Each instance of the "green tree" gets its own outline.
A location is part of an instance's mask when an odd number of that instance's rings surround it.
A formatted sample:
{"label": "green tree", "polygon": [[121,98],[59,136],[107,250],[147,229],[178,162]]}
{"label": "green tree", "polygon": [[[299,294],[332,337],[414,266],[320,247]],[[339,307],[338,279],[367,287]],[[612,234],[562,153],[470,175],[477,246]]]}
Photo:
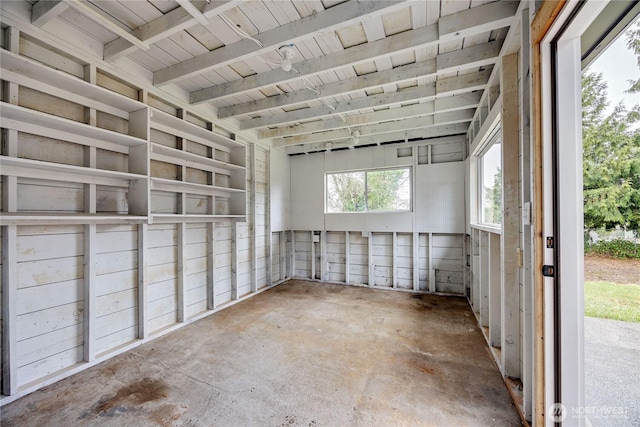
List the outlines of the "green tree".
{"label": "green tree", "polygon": [[[636,57],[636,62],[639,69],[640,69],[640,21],[636,21],[633,27],[626,32],[625,36],[627,40],[627,48],[633,52]],[[626,92],[633,93],[640,93],[640,78],[630,81],[631,86]]]}
{"label": "green tree", "polygon": [[484,222],[495,224],[502,224],[502,172],[499,166],[494,176],[494,180],[492,186],[485,186],[484,196],[485,198],[485,203]]}
{"label": "green tree", "polygon": [[[397,169],[393,170],[387,170],[367,172],[367,208],[371,211],[389,211],[403,209],[410,209],[409,200],[403,200],[400,193],[401,188],[409,185],[409,169]],[[411,189],[406,188],[407,195]]]}
{"label": "green tree", "polygon": [[361,212],[365,210],[365,172],[355,172],[353,173],[338,173],[328,175],[327,189],[328,212]]}
{"label": "green tree", "polygon": [[604,117],[604,110],[607,105],[607,85],[601,74],[585,73],[582,78],[583,122],[583,141],[584,217],[585,227],[589,229],[602,228],[612,228],[618,225],[637,230],[640,224],[640,131],[636,128],[640,118],[640,107],[636,106],[628,112],[621,102],[610,115]]}

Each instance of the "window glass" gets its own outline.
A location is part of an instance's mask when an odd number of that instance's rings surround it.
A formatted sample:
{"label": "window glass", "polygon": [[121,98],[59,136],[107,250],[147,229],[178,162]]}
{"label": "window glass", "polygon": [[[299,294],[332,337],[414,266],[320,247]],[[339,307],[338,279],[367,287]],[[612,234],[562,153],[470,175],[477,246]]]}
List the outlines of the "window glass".
{"label": "window glass", "polygon": [[410,210],[410,195],[411,193],[409,169],[393,169],[367,172],[367,209],[370,211],[383,211]]}
{"label": "window glass", "polygon": [[411,211],[411,175],[410,168],[401,168],[399,169],[389,169],[364,171],[333,173],[326,175],[326,213],[381,211]]}
{"label": "window glass", "polygon": [[501,145],[499,140],[494,142],[481,158],[481,175],[480,179],[482,191],[481,192],[481,223],[501,225],[502,221],[502,182],[501,159]]}

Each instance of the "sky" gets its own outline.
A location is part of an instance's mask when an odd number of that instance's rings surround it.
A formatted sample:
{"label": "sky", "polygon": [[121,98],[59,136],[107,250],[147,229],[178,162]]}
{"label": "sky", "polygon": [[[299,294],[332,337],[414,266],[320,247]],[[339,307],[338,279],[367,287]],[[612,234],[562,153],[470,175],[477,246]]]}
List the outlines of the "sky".
{"label": "sky", "polygon": [[640,93],[633,94],[623,93],[629,88],[630,84],[627,80],[637,79],[640,75],[640,69],[636,63],[636,59],[632,52],[626,46],[626,38],[623,34],[603,53],[588,67],[587,71],[602,73],[608,85],[608,94],[609,104],[605,113],[607,115],[611,113],[621,99],[628,110],[636,104],[640,104]]}

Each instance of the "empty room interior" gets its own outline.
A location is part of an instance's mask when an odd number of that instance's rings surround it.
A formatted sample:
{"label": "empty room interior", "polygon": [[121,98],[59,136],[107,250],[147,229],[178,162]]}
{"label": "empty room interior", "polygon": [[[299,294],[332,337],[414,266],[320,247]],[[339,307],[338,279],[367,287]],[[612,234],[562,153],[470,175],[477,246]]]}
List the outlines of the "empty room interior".
{"label": "empty room interior", "polygon": [[344,0],[112,0],[4,0],[0,3],[1,253],[1,421],[3,425],[322,426],[365,425],[586,425],[576,408],[584,406],[581,121],[580,74],[640,13],[636,1]]}

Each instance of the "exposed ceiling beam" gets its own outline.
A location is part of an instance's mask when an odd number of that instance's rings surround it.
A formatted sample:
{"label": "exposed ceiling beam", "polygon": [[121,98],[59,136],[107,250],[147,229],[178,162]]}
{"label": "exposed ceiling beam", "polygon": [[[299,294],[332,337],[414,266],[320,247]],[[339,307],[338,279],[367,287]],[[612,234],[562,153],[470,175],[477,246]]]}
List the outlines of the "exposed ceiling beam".
{"label": "exposed ceiling beam", "polygon": [[281,124],[294,123],[301,120],[306,120],[366,109],[421,100],[435,99],[439,95],[463,93],[484,89],[491,71],[489,70],[448,78],[437,81],[435,85],[418,86],[395,92],[369,96],[336,103],[333,109],[326,106],[307,108],[270,116],[241,121],[240,126],[241,130],[260,128],[274,126]]}
{"label": "exposed ceiling beam", "polygon": [[440,55],[434,60],[429,60],[397,67],[391,70],[380,71],[349,79],[327,84],[317,88],[320,91],[320,95],[306,89],[222,108],[218,110],[218,118],[226,118],[283,107],[355,92],[361,90],[378,88],[391,83],[396,84],[413,80],[420,77],[437,76],[437,72],[446,72],[479,67],[495,64],[497,60],[503,39]]}
{"label": "exposed ceiling beam", "polygon": [[183,8],[199,23],[204,26],[207,26],[209,23],[206,17],[190,0],[176,0],[179,5]]}
{"label": "exposed ceiling beam", "polygon": [[[441,125],[459,123],[466,123],[470,122],[473,116],[474,110],[470,109],[436,114],[431,116],[406,119],[355,127],[360,133],[359,139],[370,136],[424,128]],[[321,142],[334,142],[344,140],[351,139],[352,130],[347,128],[306,135],[302,135],[277,139],[273,139],[273,146],[278,147]]]}
{"label": "exposed ceiling beam", "polygon": [[40,27],[42,26],[57,16],[70,6],[67,2],[60,0],[41,0],[32,5],[31,23],[36,26]]}
{"label": "exposed ceiling beam", "polygon": [[294,43],[310,37],[315,33],[321,31],[332,31],[338,28],[350,25],[360,20],[365,16],[384,13],[406,6],[406,0],[396,1],[376,1],[358,2],[350,1],[328,9],[322,12],[299,19],[253,36],[262,46],[249,39],[243,39],[233,44],[224,46],[196,57],[154,72],[154,86],[164,85],[188,78],[252,57],[272,51],[282,45]]}
{"label": "exposed ceiling beam", "polygon": [[[183,8],[179,7],[145,24],[128,33],[148,44],[152,44],[197,24],[198,22],[188,11]],[[118,58],[135,52],[138,48],[130,43],[126,38],[121,37],[104,45],[104,50],[103,55],[105,60],[114,60]],[[211,4],[205,4],[202,14],[207,18],[210,18],[234,7],[241,3],[241,0],[221,0],[211,2]]]}
{"label": "exposed ceiling beam", "polygon": [[488,31],[498,28],[507,27],[511,25],[514,16],[521,1],[503,1],[497,1],[468,9],[452,14],[440,18],[438,22],[439,26],[439,35],[441,40],[446,41],[457,38]]}
{"label": "exposed ceiling beam", "polygon": [[[331,143],[331,149],[347,147],[353,147],[374,144],[381,144],[386,142],[407,140],[412,139],[426,139],[449,136],[460,135],[463,139],[468,127],[468,123],[458,123],[447,125],[437,126],[407,131],[402,131],[383,134],[360,137],[357,144],[349,140],[342,141],[335,143]],[[326,150],[328,142],[321,142],[323,143],[293,146],[289,146],[284,149],[287,154],[292,154],[307,153]]]}
{"label": "exposed ceiling beam", "polygon": [[69,5],[76,10],[94,21],[108,30],[119,36],[140,49],[146,50],[150,49],[150,45],[129,32],[124,28],[120,26],[106,14],[89,3],[79,0],[66,0]]}
{"label": "exposed ceiling beam", "polygon": [[305,123],[293,126],[282,127],[260,131],[258,135],[259,139],[275,138],[313,133],[330,130],[371,124],[386,121],[425,116],[445,112],[463,109],[476,108],[481,97],[481,91],[454,96],[441,98],[419,104],[415,104],[394,109],[389,109],[354,115],[341,118],[335,118]]}
{"label": "exposed ceiling beam", "polygon": [[[439,45],[442,32],[439,23],[416,29],[407,31],[376,41],[356,46],[324,56],[297,63],[296,68],[300,74],[283,72],[280,68],[247,77],[239,80],[191,92],[190,97],[190,103],[197,104],[216,99],[233,96],[271,85],[288,82],[315,75],[323,72],[348,66],[352,66],[377,59],[388,55],[405,53],[420,48]],[[450,28],[446,34],[450,38],[461,38],[471,34],[484,31],[488,28],[496,29],[506,26],[510,23],[504,16],[510,14],[510,19],[513,19],[515,11],[508,2],[506,7],[500,9],[500,14],[494,11],[495,7],[487,9],[492,3],[471,8],[475,13],[465,18],[465,22],[469,27],[464,29],[464,34],[458,29]],[[453,20],[457,13],[443,18]]]}

